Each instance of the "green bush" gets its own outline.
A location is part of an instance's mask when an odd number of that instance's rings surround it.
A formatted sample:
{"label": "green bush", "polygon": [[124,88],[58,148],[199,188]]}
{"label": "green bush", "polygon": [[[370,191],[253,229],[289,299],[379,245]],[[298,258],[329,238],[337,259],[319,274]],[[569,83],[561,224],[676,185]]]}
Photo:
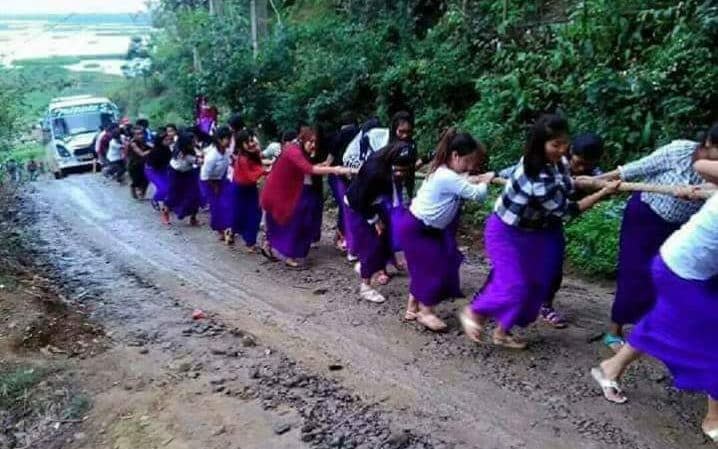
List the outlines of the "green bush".
{"label": "green bush", "polygon": [[569,223],[565,229],[567,242],[566,257],[570,266],[590,276],[601,277],[611,277],[615,275],[620,227],[625,200],[619,199],[613,199],[600,204],[586,212],[577,219]]}

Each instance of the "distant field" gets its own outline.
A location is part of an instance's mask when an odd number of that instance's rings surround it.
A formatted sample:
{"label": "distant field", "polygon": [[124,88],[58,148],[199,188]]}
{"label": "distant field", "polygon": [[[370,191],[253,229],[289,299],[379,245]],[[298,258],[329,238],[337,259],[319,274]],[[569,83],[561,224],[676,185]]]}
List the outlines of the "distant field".
{"label": "distant field", "polygon": [[2,22],[21,20],[26,21],[30,20],[35,21],[40,21],[67,26],[72,25],[80,25],[84,26],[91,25],[111,25],[142,26],[147,26],[151,25],[151,19],[148,13],[136,14],[128,14],[75,14],[70,16],[58,14],[35,14],[13,15],[4,15],[0,17],[0,26],[2,26]]}
{"label": "distant field", "polygon": [[124,54],[105,54],[107,55],[59,56],[55,56],[43,58],[20,59],[13,61],[13,65],[17,67],[57,66],[61,66],[78,64],[88,59],[98,60],[117,59],[125,59],[126,55]]}
{"label": "distant field", "polygon": [[97,36],[128,36],[128,34],[136,34],[138,35],[143,34],[138,32],[134,33],[129,33],[126,31],[119,30],[117,31],[99,31],[95,33],[93,33]]}

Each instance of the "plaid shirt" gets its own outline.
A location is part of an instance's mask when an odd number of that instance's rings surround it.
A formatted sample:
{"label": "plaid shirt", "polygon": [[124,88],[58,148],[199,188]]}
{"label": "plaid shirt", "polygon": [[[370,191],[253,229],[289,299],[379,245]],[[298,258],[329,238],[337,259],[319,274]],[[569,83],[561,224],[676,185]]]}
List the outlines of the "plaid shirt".
{"label": "plaid shirt", "polygon": [[[704,182],[693,168],[693,155],[698,143],[687,140],[675,140],[643,158],[625,165],[619,168],[621,179],[625,181],[643,180],[648,183],[664,185],[698,185]],[[645,203],[659,216],[670,223],[684,223],[701,208],[703,201],[688,201],[676,198],[672,196],[653,193],[641,193],[641,200]]]}
{"label": "plaid shirt", "polygon": [[505,224],[530,229],[540,229],[561,226],[563,219],[578,215],[579,211],[577,203],[569,199],[574,191],[574,184],[570,176],[567,158],[562,158],[561,163],[554,165],[546,165],[535,178],[529,178],[524,171],[523,159],[519,162],[508,181],[501,197],[497,200],[494,211]]}

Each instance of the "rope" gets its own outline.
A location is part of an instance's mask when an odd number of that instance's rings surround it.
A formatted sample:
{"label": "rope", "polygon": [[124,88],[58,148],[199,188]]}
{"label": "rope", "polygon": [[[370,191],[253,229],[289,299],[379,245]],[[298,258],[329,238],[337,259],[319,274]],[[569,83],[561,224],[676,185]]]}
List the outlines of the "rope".
{"label": "rope", "polygon": [[[617,191],[630,193],[635,192],[643,192],[660,194],[678,197],[681,189],[691,189],[696,197],[702,199],[707,199],[717,192],[718,190],[710,188],[702,188],[698,186],[690,185],[663,185],[635,182],[622,182]],[[577,189],[588,191],[594,191],[599,190],[607,185],[609,181],[588,179],[588,180],[580,179],[582,180],[575,180]],[[501,186],[505,186],[508,180],[501,178],[494,178],[491,182],[492,185]],[[427,175],[421,172],[416,172],[416,179],[425,179]]]}

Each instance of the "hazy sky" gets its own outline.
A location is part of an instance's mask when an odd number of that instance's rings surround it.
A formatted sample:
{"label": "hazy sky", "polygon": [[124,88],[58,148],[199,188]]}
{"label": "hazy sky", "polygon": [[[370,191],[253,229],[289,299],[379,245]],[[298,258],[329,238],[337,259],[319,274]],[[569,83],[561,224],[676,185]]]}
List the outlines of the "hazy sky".
{"label": "hazy sky", "polygon": [[123,12],[135,12],[146,9],[146,0],[38,0],[0,0],[0,15],[4,14],[45,13],[100,13]]}

